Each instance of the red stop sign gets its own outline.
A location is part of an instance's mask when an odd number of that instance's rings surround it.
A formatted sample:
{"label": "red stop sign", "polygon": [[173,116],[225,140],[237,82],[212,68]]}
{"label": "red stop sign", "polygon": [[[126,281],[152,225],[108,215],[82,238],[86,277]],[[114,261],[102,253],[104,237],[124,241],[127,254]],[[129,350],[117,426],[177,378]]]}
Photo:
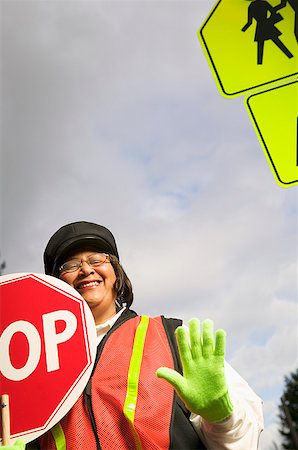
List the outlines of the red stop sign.
{"label": "red stop sign", "polygon": [[92,314],[88,306],[78,292],[62,281],[50,276],[38,274],[13,274],[0,277],[0,394],[8,394],[10,398],[11,434],[12,441],[21,437],[27,442],[31,441],[53,426],[68,412],[83,390],[92,371],[96,350],[96,333]]}

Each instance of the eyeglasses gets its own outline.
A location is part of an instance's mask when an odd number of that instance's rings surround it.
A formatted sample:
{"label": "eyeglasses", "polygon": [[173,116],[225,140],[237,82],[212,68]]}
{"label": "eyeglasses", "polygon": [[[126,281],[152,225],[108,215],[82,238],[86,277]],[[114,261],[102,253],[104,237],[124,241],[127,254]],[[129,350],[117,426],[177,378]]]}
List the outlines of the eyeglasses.
{"label": "eyeglasses", "polygon": [[104,253],[99,253],[92,255],[89,257],[84,261],[75,259],[69,260],[62,264],[59,268],[59,273],[68,273],[73,272],[81,268],[83,264],[83,262],[85,262],[91,267],[96,267],[101,265],[107,261],[109,257],[109,255]]}

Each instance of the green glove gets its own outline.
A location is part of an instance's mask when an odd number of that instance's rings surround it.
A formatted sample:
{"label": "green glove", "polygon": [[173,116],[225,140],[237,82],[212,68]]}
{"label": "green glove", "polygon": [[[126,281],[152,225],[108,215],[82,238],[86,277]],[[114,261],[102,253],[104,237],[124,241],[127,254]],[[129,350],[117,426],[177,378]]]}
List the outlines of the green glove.
{"label": "green glove", "polygon": [[12,447],[11,445],[5,446],[1,446],[0,448],[4,450],[25,450],[25,446],[26,446],[25,442],[22,440],[17,440]]}
{"label": "green glove", "polygon": [[202,337],[200,337],[200,323],[198,319],[194,318],[189,321],[189,333],[190,343],[188,339],[187,330],[181,326],[176,329],[176,337],[183,370],[183,376],[174,370],[164,367],[159,368],[156,373],[159,378],[163,378],[173,385],[177,393],[190,411],[199,415],[209,422],[216,422],[224,420],[231,415],[233,408],[229,395],[225,375],[224,362],[226,334],[224,330],[217,330],[216,335],[215,346],[213,335],[213,322],[209,320],[202,321]]}

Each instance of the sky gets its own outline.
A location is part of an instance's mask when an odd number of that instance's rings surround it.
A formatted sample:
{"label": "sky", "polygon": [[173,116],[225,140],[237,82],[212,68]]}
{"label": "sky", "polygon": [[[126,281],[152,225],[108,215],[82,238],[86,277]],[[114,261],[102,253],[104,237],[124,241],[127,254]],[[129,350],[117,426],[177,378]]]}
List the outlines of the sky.
{"label": "sky", "polygon": [[0,4],[1,20],[1,185],[0,257],[6,262],[5,273],[43,272],[42,255],[48,239],[61,226],[72,221],[85,220],[106,225],[115,234],[122,263],[134,286],[134,309],[139,313],[181,318],[186,322],[193,317],[214,319],[215,327],[227,330],[227,359],[264,401],[265,429],[262,435],[260,450],[273,450],[273,440],[278,444],[278,404],[284,385],[284,376],[297,369],[297,188],[281,188],[275,180],[246,111],[242,97],[228,99],[220,95],[197,37],[197,32],[215,3],[211,0],[155,1],[29,1],[2,0]]}

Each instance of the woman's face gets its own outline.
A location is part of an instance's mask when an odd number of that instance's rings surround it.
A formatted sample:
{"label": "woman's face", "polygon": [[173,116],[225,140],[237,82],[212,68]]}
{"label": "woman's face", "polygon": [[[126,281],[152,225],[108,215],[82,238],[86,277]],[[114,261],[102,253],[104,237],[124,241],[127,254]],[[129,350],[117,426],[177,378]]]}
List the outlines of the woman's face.
{"label": "woman's face", "polygon": [[116,294],[114,290],[114,285],[116,281],[116,275],[108,257],[105,262],[98,266],[92,267],[87,263],[87,259],[99,252],[92,251],[81,251],[75,253],[68,257],[66,261],[76,260],[82,263],[80,268],[73,272],[62,272],[59,277],[61,279],[77,290],[82,296],[88,304],[93,314],[96,324],[102,323],[111,317],[116,313],[116,305],[115,307]]}

